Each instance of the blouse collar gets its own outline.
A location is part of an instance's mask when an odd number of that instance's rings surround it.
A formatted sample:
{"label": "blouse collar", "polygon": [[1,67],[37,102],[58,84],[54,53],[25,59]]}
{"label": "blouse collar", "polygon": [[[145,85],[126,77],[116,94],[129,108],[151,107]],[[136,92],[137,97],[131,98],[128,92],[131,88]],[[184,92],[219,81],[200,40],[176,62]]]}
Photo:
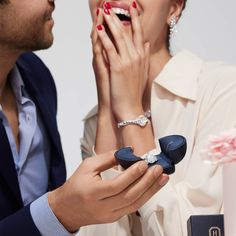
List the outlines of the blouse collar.
{"label": "blouse collar", "polygon": [[180,97],[194,101],[196,101],[198,92],[198,78],[202,68],[203,62],[200,58],[191,53],[187,51],[181,51],[171,58],[160,73],[154,80],[153,82],[158,84],[172,93]]}

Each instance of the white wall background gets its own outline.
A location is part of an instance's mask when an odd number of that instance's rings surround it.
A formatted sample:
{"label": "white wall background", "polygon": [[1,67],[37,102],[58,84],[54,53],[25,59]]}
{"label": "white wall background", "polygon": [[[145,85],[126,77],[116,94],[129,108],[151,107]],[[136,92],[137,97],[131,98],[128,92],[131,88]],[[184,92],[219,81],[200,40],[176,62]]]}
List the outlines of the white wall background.
{"label": "white wall background", "polygon": [[[55,42],[52,48],[46,51],[37,52],[46,63],[54,76],[58,91],[59,106],[58,115],[58,122],[67,164],[68,176],[70,176],[77,167],[81,160],[80,149],[80,138],[83,132],[83,124],[82,119],[90,108],[96,104],[96,92],[94,79],[91,64],[91,58],[92,58],[89,34],[90,34],[91,23],[87,0],[56,0],[56,10],[54,14],[54,18],[56,23],[54,28]],[[229,63],[236,64],[236,35],[235,18],[236,0],[188,0],[188,5],[178,26],[178,32],[174,39],[174,51],[178,51],[182,49],[188,49],[208,60],[223,60]],[[120,0],[128,2],[132,0]]]}

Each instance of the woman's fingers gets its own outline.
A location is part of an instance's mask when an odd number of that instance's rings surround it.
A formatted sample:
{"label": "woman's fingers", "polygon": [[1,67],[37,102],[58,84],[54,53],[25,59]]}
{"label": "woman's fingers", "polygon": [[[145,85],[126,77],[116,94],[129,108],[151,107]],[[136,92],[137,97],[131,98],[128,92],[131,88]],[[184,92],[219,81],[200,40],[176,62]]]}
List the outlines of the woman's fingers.
{"label": "woman's fingers", "polygon": [[117,53],[120,55],[121,59],[126,60],[129,58],[130,58],[129,52],[129,48],[126,41],[126,36],[122,25],[120,21],[112,10],[113,9],[109,9],[105,8],[103,12],[104,19],[110,31],[115,42],[116,50],[117,48]]}
{"label": "woman's fingers", "polygon": [[98,36],[101,41],[102,45],[106,52],[110,65],[112,65],[112,62],[116,63],[119,58],[115,47],[111,40],[108,36],[103,25],[99,24],[101,25],[97,25],[96,29],[97,29]]}
{"label": "woman's fingers", "polygon": [[145,86],[147,81],[149,77],[150,60],[150,43],[148,42],[146,42],[144,46],[144,53],[145,57],[144,55],[145,60],[144,67],[144,83],[143,85],[145,90]]}
{"label": "woman's fingers", "polygon": [[93,47],[93,54],[95,55],[102,54],[102,46],[100,40],[99,40],[96,27],[98,26],[96,25],[103,24],[104,21],[103,14],[101,14],[102,10],[103,9],[99,8],[97,10],[97,17],[94,22],[93,25],[91,36],[92,45]]}
{"label": "woman's fingers", "polygon": [[101,24],[104,22],[103,15],[101,12],[103,10],[100,8],[98,9],[97,10],[97,18],[94,20],[93,29],[91,36],[93,53],[93,67],[96,80],[97,89],[97,93],[99,101],[98,100],[99,104],[101,104],[109,106],[110,102],[109,89],[109,70],[106,56],[104,53],[104,49],[100,39],[98,36],[97,28],[97,24]]}
{"label": "woman's fingers", "polygon": [[137,9],[137,5],[135,1],[134,1],[131,6],[130,9],[131,20],[133,33],[133,39],[135,47],[141,55],[142,54],[144,53],[144,45],[143,32],[141,24],[139,15]]}
{"label": "woman's fingers", "polygon": [[[130,7],[131,23],[132,28],[130,33],[130,30],[125,31],[125,27],[130,27],[122,25],[122,23],[113,11],[111,7],[106,7],[102,10],[102,14],[109,30],[114,40],[113,43],[111,40],[111,36],[109,37],[115,48],[117,53],[124,62],[132,60],[132,58],[138,58],[143,59],[145,55],[145,50],[144,46],[143,33],[137,9],[137,5],[134,1]],[[104,27],[100,26],[103,24],[97,24],[99,25],[99,29],[101,32]],[[109,46],[109,51],[111,49]]]}
{"label": "woman's fingers", "polygon": [[[98,25],[100,25],[104,23],[104,20],[102,12],[103,9],[102,8],[98,8],[96,12],[97,16],[93,24],[93,29],[91,35],[92,44],[93,54],[94,55],[93,60],[93,65],[95,70],[95,74],[98,75],[103,76],[108,76],[107,66],[108,62],[106,53],[104,53],[104,49],[101,42],[100,38],[98,37],[97,26]],[[98,72],[98,68],[99,66],[99,70]]]}

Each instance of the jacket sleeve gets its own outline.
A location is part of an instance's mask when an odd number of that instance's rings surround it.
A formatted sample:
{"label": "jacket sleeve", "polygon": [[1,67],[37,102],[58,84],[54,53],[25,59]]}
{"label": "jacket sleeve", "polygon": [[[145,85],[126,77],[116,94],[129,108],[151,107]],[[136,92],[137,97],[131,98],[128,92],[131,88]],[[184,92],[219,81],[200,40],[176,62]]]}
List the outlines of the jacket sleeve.
{"label": "jacket sleeve", "polygon": [[30,211],[30,205],[27,205],[27,206],[18,211],[12,215],[0,221],[0,235],[5,236],[3,235],[10,236],[16,236],[20,235],[31,236],[39,236],[41,235],[33,221]]}

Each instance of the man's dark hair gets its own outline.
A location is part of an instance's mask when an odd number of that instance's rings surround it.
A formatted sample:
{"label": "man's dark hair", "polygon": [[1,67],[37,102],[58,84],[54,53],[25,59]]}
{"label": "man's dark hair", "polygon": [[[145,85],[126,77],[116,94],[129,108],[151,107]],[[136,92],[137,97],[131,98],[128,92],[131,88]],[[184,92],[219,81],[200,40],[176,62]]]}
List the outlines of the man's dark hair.
{"label": "man's dark hair", "polygon": [[186,5],[187,0],[184,0],[183,11]]}
{"label": "man's dark hair", "polygon": [[184,0],[183,7],[182,11],[185,9],[187,0]]}
{"label": "man's dark hair", "polygon": [[11,1],[9,0],[0,0],[0,4],[3,5],[3,4],[7,4]]}

